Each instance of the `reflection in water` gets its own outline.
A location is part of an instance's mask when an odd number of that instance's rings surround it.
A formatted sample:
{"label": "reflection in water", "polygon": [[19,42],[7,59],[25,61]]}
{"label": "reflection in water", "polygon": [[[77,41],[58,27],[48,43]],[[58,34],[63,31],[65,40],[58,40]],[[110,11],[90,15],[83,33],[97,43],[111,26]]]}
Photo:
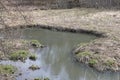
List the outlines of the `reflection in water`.
{"label": "reflection in water", "polygon": [[[30,50],[32,51],[36,54],[37,54],[38,57],[36,61],[30,61],[28,58],[25,63],[19,62],[12,62],[10,61],[0,62],[6,64],[11,64],[15,65],[19,68],[22,73],[22,75],[18,77],[17,76],[17,80],[22,80],[26,79],[30,80],[35,78],[44,77],[48,77],[52,80],[120,80],[120,74],[118,73],[99,73],[92,69],[85,66],[86,65],[79,64],[73,60],[73,58],[71,54],[70,53],[74,46],[82,42],[87,42],[96,38],[95,36],[87,35],[83,34],[79,34],[60,32],[53,32],[48,30],[38,29],[29,29],[25,30],[23,38],[28,39],[35,39],[39,40],[42,44],[47,45],[47,47],[43,49],[39,49],[34,51],[35,50]],[[34,71],[29,70],[28,67],[32,65],[33,64],[38,65],[40,66],[40,70]]]}

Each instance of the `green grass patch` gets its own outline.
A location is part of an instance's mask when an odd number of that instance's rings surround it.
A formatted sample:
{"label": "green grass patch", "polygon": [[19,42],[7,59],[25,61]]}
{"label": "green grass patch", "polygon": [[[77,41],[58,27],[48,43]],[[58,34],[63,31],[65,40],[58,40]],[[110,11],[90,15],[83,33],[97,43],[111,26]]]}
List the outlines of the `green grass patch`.
{"label": "green grass patch", "polygon": [[105,63],[105,65],[109,66],[113,66],[111,65],[115,64],[115,61],[112,59],[108,59]]}
{"label": "green grass patch", "polygon": [[51,80],[48,78],[36,78],[33,80]]}
{"label": "green grass patch", "polygon": [[0,65],[0,74],[14,74],[17,69],[18,68],[13,67],[15,66],[9,65]]}
{"label": "green grass patch", "polygon": [[94,65],[98,63],[98,60],[96,59],[90,59],[89,62],[90,65]]}
{"label": "green grass patch", "polygon": [[33,80],[42,80],[40,78],[36,78]]}
{"label": "green grass patch", "polygon": [[44,78],[44,80],[51,80],[48,78]]}
{"label": "green grass patch", "polygon": [[88,43],[80,43],[79,46],[84,46],[88,45]]}
{"label": "green grass patch", "polygon": [[19,60],[23,61],[23,60],[27,59],[29,52],[24,50],[18,50],[18,51],[11,53],[9,59],[12,60],[16,61]]}
{"label": "green grass patch", "polygon": [[31,40],[30,43],[31,46],[39,48],[37,47],[41,47],[41,43],[37,40]]}
{"label": "green grass patch", "polygon": [[91,53],[87,51],[83,52],[80,52],[75,55],[78,57],[82,57],[89,56],[93,53]]}
{"label": "green grass patch", "polygon": [[29,58],[31,60],[35,61],[37,58],[38,57],[34,54],[31,54]]}
{"label": "green grass patch", "polygon": [[40,67],[36,65],[32,65],[28,68],[34,71],[35,70],[41,69],[40,68]]}

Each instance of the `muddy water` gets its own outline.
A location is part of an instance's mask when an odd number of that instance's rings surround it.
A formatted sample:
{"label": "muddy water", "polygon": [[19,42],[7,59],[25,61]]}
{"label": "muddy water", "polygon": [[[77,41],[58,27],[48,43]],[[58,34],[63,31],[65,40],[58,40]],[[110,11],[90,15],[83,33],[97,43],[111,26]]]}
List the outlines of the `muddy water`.
{"label": "muddy water", "polygon": [[[32,61],[28,59],[24,62],[26,63],[21,62],[17,62],[5,61],[0,63],[8,64],[12,64],[18,67],[20,72],[22,73],[22,75],[17,77],[16,76],[17,80],[26,80],[24,79],[32,80],[35,78],[45,77],[49,77],[50,79],[51,80],[120,80],[120,74],[118,73],[109,73],[111,72],[103,73],[99,73],[94,70],[76,62],[74,60],[71,54],[70,54],[73,47],[80,43],[87,42],[96,39],[96,37],[94,36],[83,34],[60,32],[46,30],[40,29],[26,29],[24,32],[24,34],[23,38],[28,39],[36,39],[38,40],[43,44],[48,46],[43,49],[41,49],[31,50],[31,52],[35,53],[38,57],[36,61]],[[35,71],[32,71],[27,68],[32,65],[36,65],[40,66],[40,69]]]}

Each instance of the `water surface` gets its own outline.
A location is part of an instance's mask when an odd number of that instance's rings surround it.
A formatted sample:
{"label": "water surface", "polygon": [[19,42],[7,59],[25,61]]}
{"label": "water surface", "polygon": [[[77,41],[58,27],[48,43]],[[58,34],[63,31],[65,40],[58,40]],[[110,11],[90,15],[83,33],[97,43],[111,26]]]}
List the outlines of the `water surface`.
{"label": "water surface", "polygon": [[[24,35],[23,38],[26,39],[35,39],[39,40],[42,44],[47,45],[47,47],[43,49],[30,50],[38,56],[37,60],[35,61],[30,61],[28,58],[25,63],[19,62],[15,62],[9,61],[4,63],[7,63],[12,64],[18,67],[22,74],[22,75],[17,77],[17,80],[23,80],[25,79],[32,80],[35,78],[44,77],[48,77],[52,80],[120,80],[120,74],[118,73],[101,73],[97,72],[94,70],[76,62],[74,60],[71,54],[72,49],[79,43],[88,42],[92,40],[96,39],[96,37],[91,35],[82,34],[78,33],[60,32],[46,30],[40,29],[27,29],[24,31]],[[32,71],[27,68],[32,65],[32,64],[40,66],[40,70]],[[5,62],[1,62],[3,63]]]}

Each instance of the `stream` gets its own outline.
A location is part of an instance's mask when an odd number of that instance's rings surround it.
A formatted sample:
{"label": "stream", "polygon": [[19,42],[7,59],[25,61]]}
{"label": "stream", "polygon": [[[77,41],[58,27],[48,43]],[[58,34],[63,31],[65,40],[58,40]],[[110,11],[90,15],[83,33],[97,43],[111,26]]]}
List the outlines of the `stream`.
{"label": "stream", "polygon": [[[27,29],[24,31],[24,35],[23,38],[28,40],[35,39],[39,41],[43,44],[48,46],[42,49],[38,49],[32,50],[31,48],[31,52],[35,53],[37,55],[37,59],[36,61],[32,61],[28,59],[25,62],[25,63],[18,61],[19,62],[8,61],[4,61],[0,62],[0,63],[5,64],[11,64],[17,67],[22,74],[22,75],[16,77],[17,80],[26,80],[24,79],[30,80],[34,80],[34,78],[36,78],[47,77],[51,79],[49,80],[120,80],[120,73],[113,73],[109,72],[101,73],[94,70],[93,69],[86,66],[75,61],[71,53],[72,49],[78,44],[86,42],[88,42],[97,38],[96,36],[79,33],[78,33],[60,32],[47,30],[43,29],[38,29],[32,28],[34,29]],[[32,65],[36,65],[40,66],[40,69],[35,71],[29,70],[29,67]]]}

